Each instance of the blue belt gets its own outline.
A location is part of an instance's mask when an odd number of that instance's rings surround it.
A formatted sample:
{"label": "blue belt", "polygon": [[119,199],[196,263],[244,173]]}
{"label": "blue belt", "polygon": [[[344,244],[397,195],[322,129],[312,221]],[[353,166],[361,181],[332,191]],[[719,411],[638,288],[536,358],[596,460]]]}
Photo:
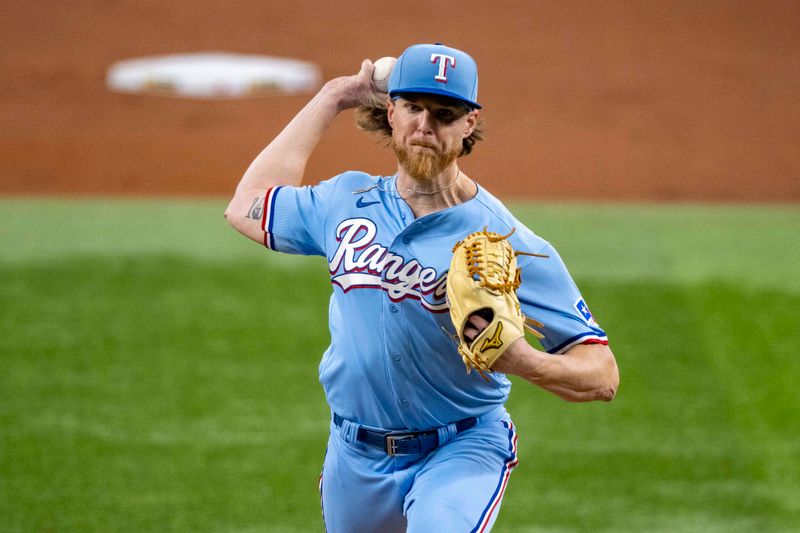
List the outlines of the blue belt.
{"label": "blue belt", "polygon": [[[424,454],[439,446],[439,435],[436,429],[424,431],[378,431],[359,427],[357,431],[356,440],[363,443],[382,450],[391,456]],[[471,417],[455,422],[456,434],[460,433],[474,426],[477,422],[476,417]],[[335,412],[333,418],[335,426],[340,427],[344,419]]]}

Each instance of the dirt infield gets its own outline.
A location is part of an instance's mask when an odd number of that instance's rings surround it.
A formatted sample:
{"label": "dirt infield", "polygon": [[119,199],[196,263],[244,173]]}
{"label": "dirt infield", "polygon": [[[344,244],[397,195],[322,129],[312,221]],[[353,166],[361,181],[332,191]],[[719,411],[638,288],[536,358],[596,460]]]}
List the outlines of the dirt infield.
{"label": "dirt infield", "polygon": [[[462,164],[466,172],[500,195],[546,199],[800,201],[800,42],[797,31],[800,2],[700,2],[485,2],[459,1],[387,3],[241,0],[232,4],[221,0],[185,2],[88,0],[76,3],[11,1],[2,23],[0,98],[0,194],[62,194],[187,195],[228,194],[253,157],[308,99],[308,94],[233,101],[198,101],[117,94],[105,90],[104,75],[110,63],[131,57],[199,51],[221,51],[294,57],[319,63],[326,78],[352,73],[362,58],[398,54],[410,43],[439,41],[469,50],[481,66],[480,97],[489,136]],[[392,156],[354,128],[348,113],[340,118],[316,152],[307,173],[309,183],[352,167],[378,173],[392,173]]]}

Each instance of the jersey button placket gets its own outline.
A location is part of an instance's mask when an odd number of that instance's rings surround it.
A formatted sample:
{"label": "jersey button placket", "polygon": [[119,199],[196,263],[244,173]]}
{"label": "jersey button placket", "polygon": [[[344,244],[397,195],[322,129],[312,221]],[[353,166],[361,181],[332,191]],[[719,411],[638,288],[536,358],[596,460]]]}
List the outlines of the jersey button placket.
{"label": "jersey button placket", "polygon": [[[391,393],[395,400],[397,408],[403,412],[407,411],[411,404],[408,398],[408,379],[406,375],[408,370],[404,364],[404,351],[407,340],[399,331],[404,323],[405,313],[403,306],[407,304],[392,300],[390,287],[405,280],[395,278],[387,279],[388,272],[386,268],[382,274],[383,290],[385,301],[383,309],[391,315],[391,319],[385,321],[384,325],[386,338],[385,350],[384,354],[388,381]],[[389,250],[407,260],[412,255],[409,249],[414,229],[398,235]]]}

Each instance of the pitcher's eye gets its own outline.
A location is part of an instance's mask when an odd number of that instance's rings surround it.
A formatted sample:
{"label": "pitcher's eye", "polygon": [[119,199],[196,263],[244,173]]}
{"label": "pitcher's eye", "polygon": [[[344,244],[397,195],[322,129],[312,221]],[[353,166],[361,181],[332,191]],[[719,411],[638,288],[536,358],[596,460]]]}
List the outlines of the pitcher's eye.
{"label": "pitcher's eye", "polygon": [[436,116],[438,121],[445,123],[451,123],[456,117],[452,111],[448,109],[437,111]]}

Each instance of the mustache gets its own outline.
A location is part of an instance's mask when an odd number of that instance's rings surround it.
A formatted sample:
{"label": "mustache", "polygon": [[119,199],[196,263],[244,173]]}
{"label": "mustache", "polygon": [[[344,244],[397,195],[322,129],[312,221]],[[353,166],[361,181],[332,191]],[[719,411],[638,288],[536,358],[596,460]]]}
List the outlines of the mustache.
{"label": "mustache", "polygon": [[423,141],[412,141],[411,140],[410,145],[415,146],[420,146],[428,148],[435,150],[438,150],[438,147],[434,144]]}

